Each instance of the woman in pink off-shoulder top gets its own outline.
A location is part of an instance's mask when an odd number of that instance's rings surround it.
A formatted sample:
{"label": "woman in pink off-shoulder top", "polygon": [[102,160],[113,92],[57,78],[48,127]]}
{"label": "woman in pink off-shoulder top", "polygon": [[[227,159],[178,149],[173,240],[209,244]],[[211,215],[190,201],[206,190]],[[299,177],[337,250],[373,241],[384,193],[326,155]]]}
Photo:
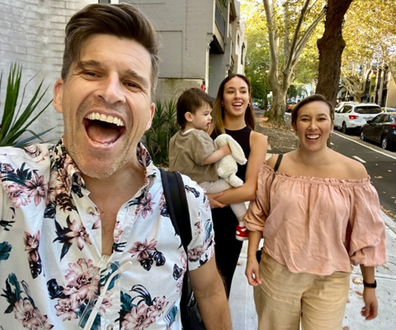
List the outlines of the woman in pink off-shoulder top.
{"label": "woman in pink off-shoulder top", "polygon": [[[385,227],[381,216],[378,196],[363,165],[328,148],[327,141],[333,130],[334,108],[322,95],[313,95],[301,101],[294,109],[292,115],[292,125],[301,144],[297,150],[285,154],[275,175],[274,167],[279,155],[272,156],[259,172],[257,199],[250,204],[245,220],[247,227],[250,231],[246,275],[250,285],[254,286],[254,296],[259,323],[259,330],[298,329],[300,322],[303,330],[310,329],[341,329],[349,291],[351,264],[360,265],[364,281],[364,306],[361,313],[368,321],[377,317],[378,304],[375,292],[376,285],[374,267],[386,263],[385,236]],[[260,264],[256,261],[256,251],[261,237],[264,237],[264,247]]]}

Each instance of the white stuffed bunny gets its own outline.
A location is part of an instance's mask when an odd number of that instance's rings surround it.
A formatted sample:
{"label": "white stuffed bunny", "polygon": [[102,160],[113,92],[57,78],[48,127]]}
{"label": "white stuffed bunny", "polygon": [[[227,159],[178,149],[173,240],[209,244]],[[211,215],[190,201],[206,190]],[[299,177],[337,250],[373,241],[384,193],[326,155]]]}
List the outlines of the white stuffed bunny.
{"label": "white stuffed bunny", "polygon": [[243,185],[243,181],[238,177],[236,176],[237,168],[237,163],[244,165],[247,161],[244,155],[243,150],[236,140],[229,135],[225,134],[220,134],[214,141],[215,148],[217,149],[222,146],[228,144],[231,150],[231,154],[224,157],[217,162],[217,172],[220,178],[221,178],[228,182],[231,186],[236,187]]}

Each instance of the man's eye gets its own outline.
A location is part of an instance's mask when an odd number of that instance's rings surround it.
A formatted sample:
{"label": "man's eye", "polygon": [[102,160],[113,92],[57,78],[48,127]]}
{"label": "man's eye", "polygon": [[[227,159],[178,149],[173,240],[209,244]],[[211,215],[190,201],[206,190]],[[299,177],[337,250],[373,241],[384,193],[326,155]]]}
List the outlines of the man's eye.
{"label": "man's eye", "polygon": [[140,88],[140,86],[134,82],[125,82],[125,85],[130,88]]}
{"label": "man's eye", "polygon": [[92,71],[84,71],[83,74],[91,77],[97,77],[98,75],[98,74]]}

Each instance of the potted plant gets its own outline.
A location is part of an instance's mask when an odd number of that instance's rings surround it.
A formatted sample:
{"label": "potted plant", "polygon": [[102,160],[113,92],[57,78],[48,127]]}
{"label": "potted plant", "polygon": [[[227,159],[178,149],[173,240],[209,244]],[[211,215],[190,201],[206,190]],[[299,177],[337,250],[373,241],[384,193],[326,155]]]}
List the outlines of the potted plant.
{"label": "potted plant", "polygon": [[[41,140],[41,136],[53,129],[51,128],[39,133],[36,133],[29,129],[30,125],[48,108],[52,101],[49,102],[36,112],[44,96],[48,89],[42,90],[43,79],[40,83],[27,105],[22,110],[22,106],[24,99],[27,85],[31,80],[24,86],[22,94],[20,98],[22,71],[22,66],[16,63],[13,63],[10,69],[4,102],[0,126],[0,146],[13,146],[22,147],[28,145],[32,140],[37,139]],[[31,135],[24,138],[21,137],[24,132],[29,132]],[[1,93],[2,74],[1,72],[0,79],[0,91]],[[0,109],[3,102],[0,100]]]}

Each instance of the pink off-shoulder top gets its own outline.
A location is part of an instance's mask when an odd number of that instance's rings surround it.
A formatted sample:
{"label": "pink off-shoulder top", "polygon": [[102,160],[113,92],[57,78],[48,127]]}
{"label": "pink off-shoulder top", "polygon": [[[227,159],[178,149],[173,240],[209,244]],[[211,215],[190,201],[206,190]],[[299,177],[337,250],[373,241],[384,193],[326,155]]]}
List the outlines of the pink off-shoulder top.
{"label": "pink off-shoulder top", "polygon": [[386,262],[385,225],[380,213],[380,206],[377,192],[370,182],[370,177],[358,180],[346,180],[342,179],[293,176],[277,172],[275,178],[271,184],[274,170],[265,163],[259,173],[257,197],[255,201],[251,202],[245,218],[246,226],[250,231],[262,231],[264,239],[264,250],[276,261],[286,266],[292,272],[302,272],[320,275],[329,275],[337,271],[346,272],[351,272],[351,263],[355,265],[360,264],[367,266],[377,266]]}

